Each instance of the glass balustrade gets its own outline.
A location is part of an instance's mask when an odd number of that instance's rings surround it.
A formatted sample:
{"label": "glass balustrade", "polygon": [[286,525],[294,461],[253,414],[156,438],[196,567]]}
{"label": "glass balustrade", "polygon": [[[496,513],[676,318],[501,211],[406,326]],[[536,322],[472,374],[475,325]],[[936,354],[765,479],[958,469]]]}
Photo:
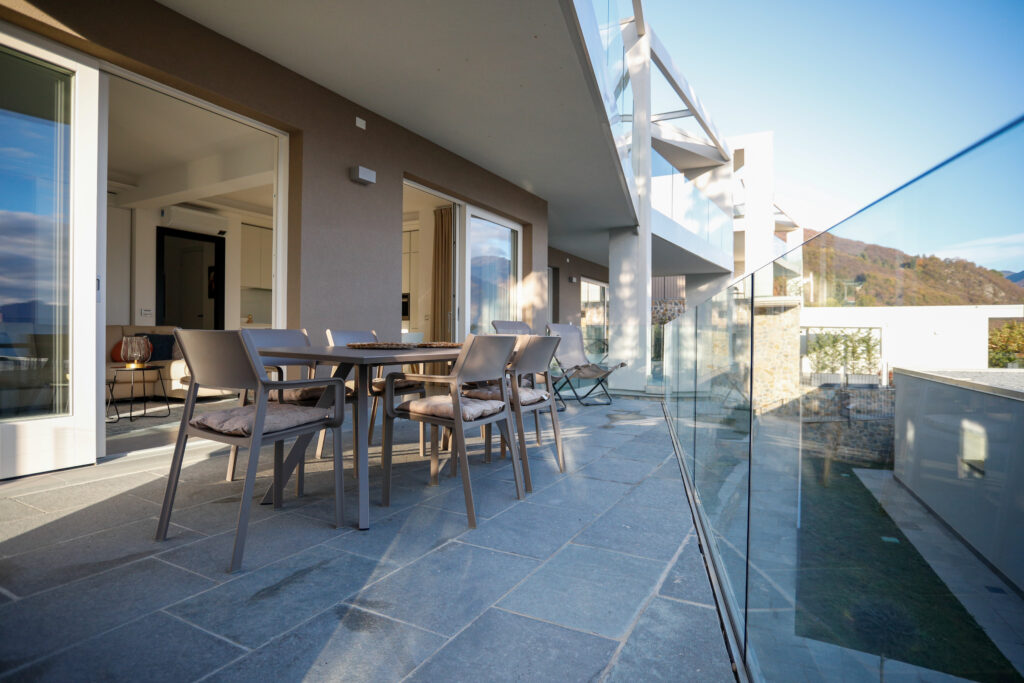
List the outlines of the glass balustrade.
{"label": "glass balustrade", "polygon": [[1008,202],[1024,183],[1024,123],[1019,120],[844,221],[736,282],[665,327],[667,407],[735,650],[755,679],[778,680],[1024,680],[1024,335],[1024,228]]}

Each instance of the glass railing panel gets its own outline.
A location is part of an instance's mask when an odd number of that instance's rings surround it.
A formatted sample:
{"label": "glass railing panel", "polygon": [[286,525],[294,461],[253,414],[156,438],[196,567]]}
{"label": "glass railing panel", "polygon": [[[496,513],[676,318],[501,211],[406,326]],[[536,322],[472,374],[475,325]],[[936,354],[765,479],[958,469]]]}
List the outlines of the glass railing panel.
{"label": "glass railing panel", "polygon": [[1024,489],[1024,366],[1024,338],[1024,289],[1007,276],[1024,270],[1024,230],[993,197],[1005,197],[1023,182],[1024,125],[1019,124],[938,168],[754,274],[749,579],[746,606],[748,663],[768,680],[882,680],[897,677],[925,680],[944,675],[979,681],[1022,680],[1024,617],[1024,505],[1018,493]]}
{"label": "glass railing panel", "polygon": [[748,278],[724,290],[695,309],[696,351],[693,484],[699,494],[711,536],[709,540],[724,590],[730,594],[730,607],[735,622],[742,624],[745,599],[750,430],[751,312],[750,283]]}

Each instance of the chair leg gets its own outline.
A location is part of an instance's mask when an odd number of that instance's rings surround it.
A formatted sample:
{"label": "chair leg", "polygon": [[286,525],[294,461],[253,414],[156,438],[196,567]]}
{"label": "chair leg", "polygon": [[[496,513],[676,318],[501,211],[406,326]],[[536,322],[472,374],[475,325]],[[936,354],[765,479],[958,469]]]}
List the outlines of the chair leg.
{"label": "chair leg", "polygon": [[[236,444],[230,447],[229,454],[229,459],[226,477],[226,481],[233,481],[235,476],[238,452],[239,448]],[[248,391],[241,391],[238,404],[240,408],[247,405]]]}
{"label": "chair leg", "polygon": [[[611,405],[612,399],[606,388],[606,382],[605,378],[599,378],[595,383],[582,397],[577,393],[575,387],[573,387],[573,392],[578,402],[582,405],[586,406]],[[602,390],[605,398],[603,399],[598,396],[588,402],[587,399],[599,388]]]}
{"label": "chair leg", "polygon": [[433,424],[429,426],[431,431],[430,470],[430,486],[439,486],[439,441],[438,426]]}
{"label": "chair leg", "polygon": [[185,449],[187,442],[187,433],[182,429],[180,429],[172,459],[160,517],[156,534],[155,540],[160,541],[166,540],[174,500],[179,479]]}
{"label": "chair leg", "polygon": [[520,461],[522,466],[525,488],[526,493],[532,493],[532,482],[529,469],[526,446],[524,422],[520,406],[517,403],[514,411],[518,441]]}
{"label": "chair leg", "polygon": [[523,486],[523,476],[518,453],[518,449],[511,437],[512,426],[510,416],[506,416],[506,418],[497,422],[498,426],[503,438],[506,440],[512,453],[512,460],[517,498],[521,500],[525,498]]}
{"label": "chair leg", "polygon": [[273,484],[273,505],[275,509],[281,509],[283,502],[283,456],[284,458],[283,440],[274,441]]}
{"label": "chair leg", "polygon": [[328,430],[324,429],[319,432],[315,454],[316,459],[322,459],[325,446],[327,431]]}
{"label": "chair leg", "polygon": [[334,470],[335,502],[335,528],[344,528],[344,474],[343,451],[341,433],[341,425],[332,429],[333,443],[332,451]]}
{"label": "chair leg", "polygon": [[559,469],[561,473],[565,472],[565,465],[560,428],[557,416],[557,409],[554,401],[551,401],[550,410],[555,441],[557,458],[558,458]]}
{"label": "chair leg", "polygon": [[461,474],[469,528],[476,528],[477,524],[476,522],[475,509],[471,485],[465,438],[462,428],[455,430],[454,437],[454,451],[452,454],[453,461],[456,457],[461,461],[462,470]]}
{"label": "chair leg", "polygon": [[537,446],[541,446],[542,444],[541,428],[539,418],[540,410],[536,410],[533,412],[534,416],[536,436],[536,442]]}
{"label": "chair leg", "polygon": [[372,445],[374,431],[378,407],[382,397],[375,396],[372,403],[368,432],[368,445]]}
{"label": "chair leg", "polygon": [[484,444],[484,463],[491,463],[492,429],[490,422],[482,427],[482,431]]}
{"label": "chair leg", "polygon": [[257,436],[252,439],[249,446],[249,459],[240,505],[238,523],[231,562],[229,566],[229,574],[237,571],[241,566],[247,532],[247,528],[251,504],[254,492],[254,487],[261,443],[261,439]]}
{"label": "chair leg", "polygon": [[359,466],[357,454],[358,446],[355,442],[355,435],[359,433],[359,420],[357,407],[355,399],[352,402],[352,417],[353,427],[352,431],[353,437],[353,447],[352,466],[354,479],[358,481],[359,477]]}
{"label": "chair leg", "polygon": [[442,450],[448,451],[452,449],[451,448],[452,430],[446,427],[445,426],[442,442]]}
{"label": "chair leg", "polygon": [[500,450],[499,459],[506,459],[507,440],[502,435],[499,440],[500,440]]}
{"label": "chair leg", "polygon": [[381,460],[383,471],[382,500],[382,504],[385,508],[390,506],[390,497],[392,477],[393,435],[393,431],[394,419],[385,414],[383,421],[383,426]]}
{"label": "chair leg", "polygon": [[419,421],[418,425],[419,437],[418,450],[418,454],[421,459],[425,457],[425,423]]}
{"label": "chair leg", "polygon": [[304,497],[304,486],[305,464],[305,450],[299,460],[296,469],[296,475],[295,479],[296,485],[296,497]]}

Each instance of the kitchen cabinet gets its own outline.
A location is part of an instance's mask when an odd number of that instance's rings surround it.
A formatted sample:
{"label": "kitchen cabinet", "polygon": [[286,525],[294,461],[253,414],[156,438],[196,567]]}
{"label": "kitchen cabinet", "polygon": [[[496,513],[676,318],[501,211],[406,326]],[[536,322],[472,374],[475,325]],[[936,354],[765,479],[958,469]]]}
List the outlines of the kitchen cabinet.
{"label": "kitchen cabinet", "polygon": [[273,230],[242,224],[241,254],[241,286],[250,288],[271,289],[273,285]]}

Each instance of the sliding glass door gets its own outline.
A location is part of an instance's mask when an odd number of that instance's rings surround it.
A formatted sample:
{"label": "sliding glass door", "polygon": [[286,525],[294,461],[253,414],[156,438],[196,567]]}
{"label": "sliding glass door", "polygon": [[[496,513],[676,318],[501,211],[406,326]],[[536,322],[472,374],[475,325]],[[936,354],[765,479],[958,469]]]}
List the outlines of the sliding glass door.
{"label": "sliding glass door", "polygon": [[99,205],[99,73],[68,57],[43,50],[14,34],[0,35],[0,162],[0,479],[92,462],[96,459],[100,396],[97,366],[97,232]]}
{"label": "sliding glass door", "polygon": [[521,269],[521,227],[497,217],[469,207],[466,233],[468,314],[467,319],[468,332],[474,334],[493,334],[491,322],[495,320],[518,320],[520,316],[518,293]]}

